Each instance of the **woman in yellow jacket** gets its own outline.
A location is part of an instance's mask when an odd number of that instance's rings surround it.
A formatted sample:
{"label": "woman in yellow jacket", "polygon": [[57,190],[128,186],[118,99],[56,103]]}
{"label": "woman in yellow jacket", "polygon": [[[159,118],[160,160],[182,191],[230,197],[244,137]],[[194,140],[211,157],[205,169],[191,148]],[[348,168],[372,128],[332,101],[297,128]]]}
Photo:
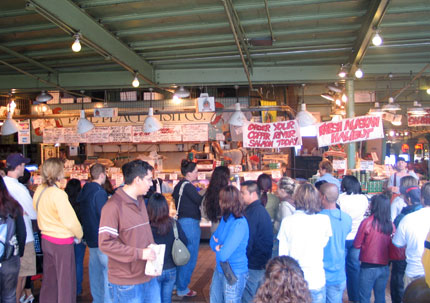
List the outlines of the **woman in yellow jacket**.
{"label": "woman in yellow jacket", "polygon": [[76,278],[74,248],[73,243],[81,241],[83,234],[82,228],[69,201],[66,193],[58,187],[58,182],[64,177],[63,162],[57,158],[50,158],[44,162],[41,168],[42,179],[42,183],[37,189],[34,195],[33,204],[37,212],[38,221],[38,225],[42,235],[42,244],[44,256],[43,269],[43,280],[39,302],[58,302],[67,303],[76,302]]}

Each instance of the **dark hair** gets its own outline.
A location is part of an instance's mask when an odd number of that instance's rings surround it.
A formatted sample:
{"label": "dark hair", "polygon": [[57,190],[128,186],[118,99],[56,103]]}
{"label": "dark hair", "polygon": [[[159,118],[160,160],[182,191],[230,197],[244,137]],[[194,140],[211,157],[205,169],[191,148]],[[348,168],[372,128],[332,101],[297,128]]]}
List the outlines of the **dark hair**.
{"label": "dark hair", "polygon": [[411,187],[407,189],[406,190],[406,198],[409,199],[411,205],[417,205],[421,204],[421,190],[417,187]]}
{"label": "dark hair", "polygon": [[65,189],[63,190],[67,193],[69,201],[72,205],[73,206],[75,206],[77,202],[77,198],[81,190],[81,184],[80,180],[76,179],[70,179],[67,183]]}
{"label": "dark hair", "polygon": [[372,197],[371,200],[370,212],[374,217],[372,224],[373,228],[385,234],[390,235],[393,231],[393,225],[391,220],[390,211],[390,199],[386,195],[380,194]]}
{"label": "dark hair", "polygon": [[347,195],[356,194],[361,194],[362,192],[360,183],[356,177],[351,175],[347,175],[343,177],[341,184],[341,189],[343,193],[344,191]]}
{"label": "dark hair", "polygon": [[324,180],[319,180],[321,181],[317,181],[314,185],[317,189],[318,190],[320,190],[320,187],[324,184],[328,183],[328,181]]}
{"label": "dark hair", "polygon": [[104,188],[108,195],[113,195],[115,191],[112,184],[109,179],[110,178],[106,178],[104,183],[102,185],[103,189]]}
{"label": "dark hair", "polygon": [[147,210],[150,223],[151,227],[156,228],[159,235],[166,235],[169,231],[173,225],[172,224],[172,220],[169,215],[169,208],[167,202],[165,198],[161,193],[155,193],[151,195],[148,201]]}
{"label": "dark hair", "polygon": [[305,211],[305,213],[309,214],[313,214],[318,213],[321,209],[321,205],[320,196],[318,190],[311,184],[309,182],[299,185],[294,194],[293,199],[295,202],[295,206],[297,210],[301,210]]}
{"label": "dark hair", "polygon": [[21,175],[18,179],[19,182],[24,185],[28,185],[27,184],[31,178],[31,173],[26,169],[24,169],[24,172],[22,177]]}
{"label": "dark hair", "polygon": [[260,193],[259,188],[257,182],[249,180],[242,183],[241,184],[242,187],[247,187],[247,190],[249,193],[250,194],[254,192],[256,192],[259,197],[260,195]]}
{"label": "dark hair", "polygon": [[243,216],[244,204],[242,198],[238,189],[235,186],[229,185],[221,189],[219,196],[219,202],[221,210],[221,214],[225,220],[232,214],[235,218],[239,218]]}
{"label": "dark hair", "polygon": [[311,303],[312,299],[307,283],[304,277],[304,274],[297,261],[289,256],[279,256],[268,261],[265,273],[265,277],[264,281],[257,291],[254,302],[257,303],[270,303],[274,302],[279,303]]}
{"label": "dark hair", "polygon": [[99,163],[95,163],[95,164],[91,166],[90,171],[91,179],[94,180],[98,179],[101,173],[106,174],[106,170],[105,166]]}
{"label": "dark hair", "polygon": [[258,176],[257,183],[261,196],[260,194],[260,200],[264,207],[265,206],[266,206],[268,199],[268,191],[269,193],[272,189],[272,177],[267,174],[264,173]]}
{"label": "dark hair", "polygon": [[181,172],[184,177],[185,177],[187,173],[193,172],[196,167],[196,163],[186,160],[188,159],[183,159],[181,162]]}
{"label": "dark hair", "polygon": [[136,177],[143,178],[148,174],[148,171],[152,171],[153,167],[146,162],[141,160],[134,160],[132,161],[127,163],[122,166],[122,170],[124,178],[124,183],[128,185],[132,184]]}
{"label": "dark hair", "polygon": [[222,166],[218,166],[220,167],[216,167],[212,174],[209,185],[206,192],[204,199],[204,206],[208,219],[213,222],[217,222],[221,214],[221,210],[219,204],[219,196],[220,190],[228,185],[230,176],[230,171],[228,167]]}
{"label": "dark hair", "polygon": [[4,218],[5,218],[9,215],[14,219],[19,216],[23,216],[23,210],[20,204],[10,195],[4,182],[3,177],[0,176],[0,216]]}
{"label": "dark hair", "polygon": [[429,206],[430,206],[430,182],[428,182],[424,184],[421,189],[421,197],[423,201],[424,205]]}

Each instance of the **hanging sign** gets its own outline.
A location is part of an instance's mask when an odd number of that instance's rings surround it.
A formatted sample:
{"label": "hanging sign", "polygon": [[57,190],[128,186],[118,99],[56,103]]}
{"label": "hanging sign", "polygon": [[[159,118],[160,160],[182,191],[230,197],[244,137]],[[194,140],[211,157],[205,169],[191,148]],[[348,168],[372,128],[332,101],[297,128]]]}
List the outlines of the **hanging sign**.
{"label": "hanging sign", "polygon": [[244,147],[251,148],[281,148],[297,146],[302,144],[302,140],[300,135],[299,126],[296,120],[290,120],[288,121],[269,123],[265,123],[245,122],[243,128],[243,137]]}
{"label": "hanging sign", "polygon": [[317,132],[318,146],[320,147],[353,142],[382,138],[384,137],[382,118],[378,116],[362,116],[360,117],[345,119],[338,122],[325,122],[317,125]]}
{"label": "hanging sign", "polygon": [[427,109],[426,107],[427,114],[423,116],[414,116],[410,114],[408,114],[408,126],[430,126],[430,109]]}

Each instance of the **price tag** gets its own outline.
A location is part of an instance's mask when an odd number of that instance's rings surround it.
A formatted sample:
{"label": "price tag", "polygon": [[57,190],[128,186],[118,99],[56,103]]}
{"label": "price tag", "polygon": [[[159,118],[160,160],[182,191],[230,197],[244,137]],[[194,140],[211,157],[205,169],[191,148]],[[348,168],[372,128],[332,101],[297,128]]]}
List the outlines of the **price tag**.
{"label": "price tag", "polygon": [[198,180],[206,180],[206,174],[203,172],[199,172],[198,175]]}
{"label": "price tag", "polygon": [[374,162],[372,161],[360,161],[360,170],[374,170]]}
{"label": "price tag", "polygon": [[169,176],[169,180],[177,180],[177,174],[170,174]]}
{"label": "price tag", "polygon": [[333,160],[333,166],[334,170],[345,170],[347,166],[346,165],[346,161],[347,163],[346,159],[342,159],[344,160]]}

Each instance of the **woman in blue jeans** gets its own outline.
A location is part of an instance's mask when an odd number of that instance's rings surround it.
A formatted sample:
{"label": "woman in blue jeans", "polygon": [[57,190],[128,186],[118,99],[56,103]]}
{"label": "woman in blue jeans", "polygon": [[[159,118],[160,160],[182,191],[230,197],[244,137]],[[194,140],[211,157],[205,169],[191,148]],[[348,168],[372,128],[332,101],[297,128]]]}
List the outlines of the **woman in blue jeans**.
{"label": "woman in blue jeans", "polygon": [[389,246],[391,242],[391,237],[395,231],[394,225],[391,221],[390,212],[390,201],[388,197],[384,195],[377,195],[372,197],[371,202],[371,215],[360,224],[354,243],[355,248],[360,249],[360,259],[361,263],[359,281],[359,303],[370,303],[372,289],[374,291],[375,303],[385,303],[385,290],[387,285],[389,274],[389,269],[388,265],[389,259]]}
{"label": "woman in blue jeans", "polygon": [[196,163],[186,160],[182,160],[181,167],[181,172],[184,177],[175,187],[172,195],[175,201],[175,205],[177,210],[177,214],[178,220],[186,236],[188,242],[187,247],[190,253],[190,260],[186,265],[177,267],[177,280],[176,278],[177,294],[180,297],[193,297],[197,295],[196,291],[188,289],[188,286],[191,280],[191,277],[197,262],[201,231],[200,228],[200,222],[201,218],[200,207],[202,201],[202,197],[198,192],[191,182],[197,179],[198,172]]}
{"label": "woman in blue jeans", "polygon": [[[158,244],[165,244],[166,248],[164,256],[164,261],[162,275],[156,278],[160,286],[161,296],[161,303],[170,303],[173,289],[176,279],[176,266],[172,257],[172,248],[174,240],[174,236],[173,227],[174,219],[169,217],[169,208],[166,199],[162,194],[155,193],[149,198],[147,209],[154,240]],[[176,222],[179,238],[185,244],[187,244],[187,239],[179,223]]]}
{"label": "woman in blue jeans", "polygon": [[[247,221],[243,214],[244,205],[241,199],[240,193],[235,186],[228,186],[220,191],[219,200],[222,218],[217,229],[210,240],[210,245],[212,249],[216,254],[216,268],[214,272],[210,289],[210,303],[221,303],[226,302],[231,303],[240,302],[248,274],[248,260],[246,254],[246,249],[249,237],[249,229]],[[237,280],[235,281],[229,281],[224,274],[221,263],[229,265]]]}

